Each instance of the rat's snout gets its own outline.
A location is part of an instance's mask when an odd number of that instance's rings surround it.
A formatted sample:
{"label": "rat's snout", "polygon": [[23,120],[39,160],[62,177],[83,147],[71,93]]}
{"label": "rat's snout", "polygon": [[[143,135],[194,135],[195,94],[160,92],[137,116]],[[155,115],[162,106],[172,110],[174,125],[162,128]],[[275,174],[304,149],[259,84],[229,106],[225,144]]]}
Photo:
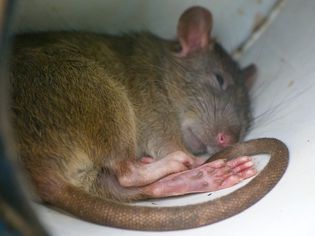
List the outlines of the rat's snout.
{"label": "rat's snout", "polygon": [[238,140],[238,139],[237,135],[236,135],[231,132],[219,132],[216,137],[216,139],[217,145],[223,148],[227,147],[237,142]]}

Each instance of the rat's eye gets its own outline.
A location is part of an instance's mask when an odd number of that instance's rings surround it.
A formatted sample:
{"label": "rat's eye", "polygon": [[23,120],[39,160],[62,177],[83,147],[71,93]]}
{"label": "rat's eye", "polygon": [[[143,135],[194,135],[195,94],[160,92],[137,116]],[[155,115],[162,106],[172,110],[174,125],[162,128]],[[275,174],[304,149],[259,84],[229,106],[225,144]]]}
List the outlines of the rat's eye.
{"label": "rat's eye", "polygon": [[224,79],[221,74],[216,73],[214,74],[218,84],[219,84],[220,88],[223,89],[225,88],[224,84],[225,85],[224,81],[225,83]]}

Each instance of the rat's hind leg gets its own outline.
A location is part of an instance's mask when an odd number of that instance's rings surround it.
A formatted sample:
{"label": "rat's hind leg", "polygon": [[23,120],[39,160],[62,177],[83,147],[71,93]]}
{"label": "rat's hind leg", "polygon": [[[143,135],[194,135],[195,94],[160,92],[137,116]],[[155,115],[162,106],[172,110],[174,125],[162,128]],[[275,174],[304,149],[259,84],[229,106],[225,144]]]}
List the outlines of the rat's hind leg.
{"label": "rat's hind leg", "polygon": [[[233,186],[234,185],[247,178],[254,176],[256,173],[253,163],[249,157],[240,157],[230,161],[217,160],[192,169],[186,170],[168,175],[150,184],[142,186],[131,186],[127,187],[121,185],[117,177],[105,171],[102,171],[94,184],[93,190],[93,194],[102,197],[123,201],[127,201],[174,196],[182,195],[191,193],[215,191]],[[155,161],[151,161],[148,163],[143,163],[143,165],[151,165],[155,163],[155,167],[159,166],[161,161],[166,165],[166,159]],[[148,179],[152,179],[154,175],[154,171],[149,167],[150,170],[152,170],[152,175],[148,172]]]}
{"label": "rat's hind leg", "polygon": [[123,172],[117,173],[117,177],[121,185],[125,187],[137,187],[147,185],[152,183],[162,178],[171,174],[181,172],[189,169],[194,168],[202,164],[200,160],[184,152],[180,151],[176,151],[171,153],[164,158],[152,161],[147,158],[149,160],[143,160],[127,161],[120,165],[124,165],[127,171]]}
{"label": "rat's hind leg", "polygon": [[193,169],[170,175],[155,182],[143,188],[143,192],[147,195],[153,198],[160,197],[164,197],[180,195],[191,193],[214,191],[230,187],[247,178],[254,176],[256,173],[253,163],[249,157],[240,157],[230,161],[219,160],[208,163]]}

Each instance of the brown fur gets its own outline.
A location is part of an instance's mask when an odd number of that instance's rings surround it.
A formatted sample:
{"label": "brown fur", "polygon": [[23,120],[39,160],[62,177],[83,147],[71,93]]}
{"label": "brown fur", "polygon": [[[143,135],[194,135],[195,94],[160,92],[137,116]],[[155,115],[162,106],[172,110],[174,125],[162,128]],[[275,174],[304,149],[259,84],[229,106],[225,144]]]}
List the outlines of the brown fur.
{"label": "brown fur", "polygon": [[[42,200],[72,211],[74,202],[89,201],[83,196],[93,196],[100,200],[111,199],[127,201],[149,197],[136,187],[128,188],[120,186],[117,176],[123,176],[132,170],[129,164],[144,156],[149,156],[159,159],[179,150],[190,155],[201,152],[212,154],[220,149],[216,142],[216,133],[223,132],[229,135],[233,143],[243,137],[250,123],[249,101],[243,74],[237,65],[219,45],[213,42],[206,48],[195,49],[184,56],[178,54],[175,50],[178,46],[178,42],[163,40],[148,33],[143,33],[120,36],[99,35],[88,33],[69,33],[61,32],[20,35],[16,37],[10,64],[12,122],[15,129],[15,135],[20,156]],[[199,135],[203,148],[190,145],[192,137],[191,132]],[[224,88],[220,87],[214,75],[218,71],[224,78]],[[79,191],[78,195],[70,193]]]}

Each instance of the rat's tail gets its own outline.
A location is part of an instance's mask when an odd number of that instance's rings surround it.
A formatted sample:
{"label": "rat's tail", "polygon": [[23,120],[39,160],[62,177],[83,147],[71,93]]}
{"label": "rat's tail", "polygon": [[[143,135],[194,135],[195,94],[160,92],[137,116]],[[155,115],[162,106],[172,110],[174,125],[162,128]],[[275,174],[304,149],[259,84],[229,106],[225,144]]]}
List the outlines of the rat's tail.
{"label": "rat's tail", "polygon": [[288,163],[288,149],[282,142],[276,139],[266,138],[254,140],[239,144],[225,150],[215,155],[215,159],[230,157],[235,157],[245,155],[252,155],[265,153],[271,155],[270,161],[264,169],[251,181],[246,185],[230,194],[217,199],[202,203],[184,206],[170,207],[152,207],[134,206],[114,201],[99,198],[91,195],[85,191],[71,185],[65,185],[63,191],[58,191],[54,196],[54,200],[53,204],[83,219],[99,224],[127,229],[159,231],[168,230],[174,230],[192,228],[213,223],[234,215],[244,210],[249,207],[260,199],[271,190],[280,179],[286,170]]}

